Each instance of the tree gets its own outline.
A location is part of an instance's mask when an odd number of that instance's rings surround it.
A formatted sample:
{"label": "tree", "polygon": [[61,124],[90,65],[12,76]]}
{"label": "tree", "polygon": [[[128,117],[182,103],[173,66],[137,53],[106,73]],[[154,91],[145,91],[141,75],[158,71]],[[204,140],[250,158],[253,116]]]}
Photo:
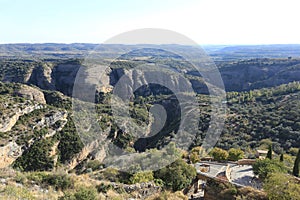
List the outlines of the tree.
{"label": "tree", "polygon": [[244,158],[244,153],[241,149],[237,149],[231,148],[228,152],[229,156],[228,154],[228,160],[234,161],[238,161],[240,159]]}
{"label": "tree", "polygon": [[229,155],[228,152],[222,149],[218,148],[214,148],[210,153],[210,155],[212,155],[216,161],[225,161],[227,160]]}
{"label": "tree", "polygon": [[195,152],[200,156],[204,156],[205,154],[205,148],[204,150],[201,146],[198,146],[194,147],[191,151],[191,153]]}
{"label": "tree", "polygon": [[180,159],[178,160],[177,160],[171,164],[159,170],[154,173],[155,178],[163,180],[166,188],[171,189],[174,191],[178,191],[181,190],[189,185],[196,176],[196,171],[194,167],[184,162],[184,161]]}
{"label": "tree", "polygon": [[196,152],[192,152],[190,155],[190,159],[191,163],[195,163],[200,161],[200,158],[198,153]]}
{"label": "tree", "polygon": [[300,150],[299,148],[297,156],[294,163],[293,171],[293,175],[299,177],[299,171],[300,157]]}
{"label": "tree", "polygon": [[268,150],[266,158],[270,159],[271,161],[272,157],[272,154],[273,150],[272,149],[272,145],[269,145],[269,150]]}
{"label": "tree", "polygon": [[276,199],[285,200],[296,199],[300,199],[300,185],[296,183],[294,179],[288,175],[287,174],[279,173],[273,173],[268,176],[264,182],[263,188],[267,193],[268,196],[270,200],[278,200]]}
{"label": "tree", "polygon": [[265,160],[257,160],[253,165],[253,170],[254,174],[258,175],[262,180],[266,179],[269,174],[274,173],[280,172],[285,173],[287,170],[283,163],[277,160],[263,159]]}
{"label": "tree", "polygon": [[280,156],[280,162],[283,162],[284,160],[284,155],[282,153]]}

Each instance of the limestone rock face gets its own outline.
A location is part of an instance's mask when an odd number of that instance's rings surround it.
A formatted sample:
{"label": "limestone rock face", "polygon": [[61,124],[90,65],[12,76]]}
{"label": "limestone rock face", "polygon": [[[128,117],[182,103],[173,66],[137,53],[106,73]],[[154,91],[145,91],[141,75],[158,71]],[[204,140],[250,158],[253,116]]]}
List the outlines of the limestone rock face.
{"label": "limestone rock face", "polygon": [[7,132],[11,130],[18,120],[20,116],[30,113],[37,109],[41,109],[43,106],[38,104],[32,105],[28,105],[20,103],[23,105],[15,105],[15,109],[11,111],[12,112],[5,116],[2,116],[2,119],[0,119],[0,132]]}
{"label": "limestone rock face", "polygon": [[14,142],[9,142],[8,144],[2,147],[0,147],[0,168],[4,168],[9,166],[10,165],[15,161],[17,157],[19,157],[22,153],[21,147],[19,146]]}
{"label": "limestone rock face", "polygon": [[69,169],[73,169],[82,161],[86,158],[87,158],[89,154],[93,151],[98,148],[99,144],[98,141],[94,141],[87,145],[82,149],[80,153],[79,153],[69,162],[68,167]]}
{"label": "limestone rock face", "polygon": [[46,100],[45,100],[43,92],[35,88],[25,85],[21,85],[20,89],[15,92],[16,94],[17,95],[26,98],[26,99],[34,101],[41,104],[46,104]]}

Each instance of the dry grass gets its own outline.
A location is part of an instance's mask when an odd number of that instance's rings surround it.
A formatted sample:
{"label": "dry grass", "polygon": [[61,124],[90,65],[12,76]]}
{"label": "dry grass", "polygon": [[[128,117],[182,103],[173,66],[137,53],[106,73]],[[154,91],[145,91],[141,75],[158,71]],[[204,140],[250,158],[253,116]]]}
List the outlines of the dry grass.
{"label": "dry grass", "polygon": [[181,192],[178,192],[180,191],[174,193],[169,191],[164,191],[166,192],[162,192],[158,194],[155,194],[145,199],[148,200],[170,200],[168,199],[177,200],[188,200],[188,197],[186,196]]}

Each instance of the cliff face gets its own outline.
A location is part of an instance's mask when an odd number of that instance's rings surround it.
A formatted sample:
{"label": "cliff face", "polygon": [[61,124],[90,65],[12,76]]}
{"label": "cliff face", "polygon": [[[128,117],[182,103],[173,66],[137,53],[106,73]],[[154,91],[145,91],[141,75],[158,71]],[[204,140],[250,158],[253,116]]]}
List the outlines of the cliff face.
{"label": "cliff face", "polygon": [[46,99],[45,101],[44,93],[39,90],[39,89],[27,86],[28,85],[21,85],[20,88],[15,91],[15,95],[19,96],[32,101],[36,102],[40,104],[46,104]]}
{"label": "cliff face", "polygon": [[10,114],[9,112],[8,115],[2,115],[2,119],[0,122],[0,132],[7,132],[11,130],[16,123],[18,121],[19,117],[32,112],[37,109],[41,109],[42,107],[41,105],[35,104],[37,105],[32,105],[20,103],[21,104],[16,104],[14,105],[14,109],[10,110]]}
{"label": "cliff face", "polygon": [[25,83],[33,84],[37,86],[42,89],[59,91],[65,94],[66,95],[71,96],[72,92],[73,86],[77,72],[80,67],[80,65],[76,64],[70,64],[66,63],[68,64],[59,64],[55,65],[51,64],[45,64],[37,67],[33,69],[29,80]]}
{"label": "cliff face", "polygon": [[[0,134],[6,136],[0,138],[0,141],[3,147],[10,142],[15,142],[22,147],[27,148],[36,141],[41,138],[57,138],[58,134],[68,122],[69,112],[72,106],[69,98],[72,94],[74,82],[77,74],[81,67],[85,68],[79,61],[69,60],[54,60],[45,62],[25,61],[17,63],[0,61],[0,81],[22,83],[27,85],[17,84],[11,84],[19,86],[1,90],[1,98],[0,106],[1,110],[0,123]],[[191,72],[189,68],[185,66],[181,69],[180,63],[173,63],[173,69],[175,73],[164,72],[163,69],[156,69],[132,68],[136,65],[128,65],[128,62],[118,61],[118,65],[112,65],[106,70],[101,78],[102,85],[98,90],[104,93],[108,93],[115,89],[122,94],[124,92],[127,99],[133,93],[143,96],[154,94],[171,94],[173,89],[176,91],[186,91],[186,88],[190,88],[199,93],[207,93],[207,88],[201,76],[195,72]],[[227,90],[233,90],[238,91],[275,85],[290,82],[294,80],[300,80],[300,60],[295,59],[290,61],[285,60],[267,59],[265,60],[252,60],[243,62],[231,63],[227,66],[221,66],[219,70],[221,74]],[[167,109],[167,114],[172,120],[167,121],[163,130],[154,136],[149,135],[149,130],[145,131],[145,135],[149,137],[130,142],[137,150],[142,151],[146,148],[162,146],[167,142],[168,135],[172,130],[176,130],[176,126],[180,113],[178,109],[178,104],[166,101],[160,104]],[[74,168],[82,160],[92,153],[102,159],[105,155],[105,152],[101,150],[97,153],[93,152],[92,148],[86,148],[79,152],[74,151],[77,157],[70,158],[70,168]],[[83,72],[83,76],[92,75],[91,79],[84,83],[88,86],[93,87],[99,77],[99,71],[92,69]],[[150,63],[155,61],[155,59],[148,62],[148,60],[129,60],[133,63],[135,62]],[[110,122],[105,121],[102,125],[111,126]],[[82,95],[85,95],[86,88],[82,88]],[[70,138],[68,136],[67,140],[78,140],[78,138]],[[3,95],[11,90],[14,91],[8,95]],[[118,130],[116,130],[114,135],[117,135]],[[49,108],[48,104],[54,107]],[[68,108],[64,107],[67,103]],[[61,147],[59,143],[57,148]],[[29,86],[31,83],[34,87]],[[110,116],[106,116],[108,120]],[[73,132],[73,129],[68,132]]]}
{"label": "cliff face", "polygon": [[[59,134],[67,123],[69,113],[63,109],[47,105],[44,96],[43,92],[36,88],[20,84],[8,84],[0,83],[0,89],[1,93],[0,100],[0,148],[0,169],[11,165],[18,159],[23,156],[25,152],[31,151],[30,149],[35,146],[36,141],[41,144],[39,148],[44,148],[45,145],[52,148],[51,153],[44,155],[47,157],[52,157],[57,160],[58,154],[57,147],[60,141],[59,139]],[[32,151],[37,151],[34,148]]]}
{"label": "cliff face", "polygon": [[[219,69],[227,91],[241,91],[265,87],[271,87],[286,83],[293,81],[300,81],[300,60],[270,59],[254,59],[234,63],[220,64]],[[8,65],[3,72],[0,70],[2,74],[0,80],[6,82],[16,82],[36,85],[38,87],[45,90],[59,91],[66,95],[71,96],[76,75],[81,66],[80,61],[72,61],[41,62],[37,63],[25,62],[18,65],[13,65],[5,63],[3,64]],[[96,83],[98,78],[101,77],[101,81],[104,87],[99,89],[100,91],[109,92],[117,83],[123,75],[127,75],[127,82],[134,88],[141,85],[150,83],[152,81],[160,82],[173,87],[177,87],[185,83],[180,77],[168,74],[159,69],[158,73],[153,70],[149,70],[133,69],[134,65],[130,67],[127,66],[127,62],[118,61],[117,67],[112,64],[104,73],[96,69],[87,70],[85,76],[89,74],[92,78],[91,84]],[[188,79],[193,89],[198,93],[207,93],[207,87],[201,76],[191,68],[185,65],[178,67],[177,64],[170,63],[172,69]],[[145,96],[150,92],[140,89],[141,93],[145,92]],[[173,65],[177,66],[178,68],[174,67]],[[141,62],[146,62],[146,60]]]}
{"label": "cliff face", "polygon": [[21,146],[20,146],[14,142],[10,142],[4,146],[0,147],[0,168],[5,168],[11,165],[18,157],[22,155],[22,153]]}

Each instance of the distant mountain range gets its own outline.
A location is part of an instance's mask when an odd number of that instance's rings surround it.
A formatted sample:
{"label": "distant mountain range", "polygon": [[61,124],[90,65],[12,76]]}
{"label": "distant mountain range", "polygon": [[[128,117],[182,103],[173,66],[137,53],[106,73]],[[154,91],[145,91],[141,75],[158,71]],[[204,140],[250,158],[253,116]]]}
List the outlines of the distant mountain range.
{"label": "distant mountain range", "polygon": [[[53,57],[59,58],[64,57],[81,57],[85,55],[96,48],[104,52],[116,48],[126,48],[126,45],[110,44],[102,44],[80,43],[67,44],[57,43],[43,43],[39,44],[21,43],[15,44],[0,44],[0,57],[14,57],[19,56],[23,57],[34,56]],[[201,46],[213,59],[218,60],[230,60],[252,58],[275,58],[300,57],[300,44],[273,44],[271,45],[205,45]]]}

